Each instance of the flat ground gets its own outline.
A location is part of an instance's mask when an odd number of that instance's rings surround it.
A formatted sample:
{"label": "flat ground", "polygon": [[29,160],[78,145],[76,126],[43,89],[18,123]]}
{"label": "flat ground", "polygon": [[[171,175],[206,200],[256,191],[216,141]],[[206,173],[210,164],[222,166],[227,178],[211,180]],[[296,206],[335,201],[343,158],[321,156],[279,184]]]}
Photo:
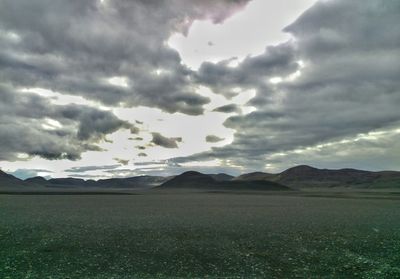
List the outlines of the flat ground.
{"label": "flat ground", "polygon": [[0,195],[0,278],[105,278],[233,278],[400,278],[400,193],[355,193],[345,194],[312,192],[307,194],[287,193],[250,194],[214,193],[178,193],[159,192],[129,195]]}

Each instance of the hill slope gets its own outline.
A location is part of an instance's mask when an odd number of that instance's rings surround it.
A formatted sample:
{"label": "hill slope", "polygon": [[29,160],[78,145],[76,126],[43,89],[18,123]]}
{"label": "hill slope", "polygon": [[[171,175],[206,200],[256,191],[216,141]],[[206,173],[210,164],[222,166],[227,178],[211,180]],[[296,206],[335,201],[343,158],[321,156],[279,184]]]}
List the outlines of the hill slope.
{"label": "hill slope", "polygon": [[45,185],[49,182],[46,179],[40,176],[35,176],[37,177],[33,177],[25,179],[24,181],[29,184],[41,185]]}
{"label": "hill slope", "polygon": [[261,172],[245,174],[235,178],[235,180],[250,181],[264,180],[277,182],[293,188],[319,187],[323,188],[334,187],[373,188],[400,188],[400,172],[393,172],[389,171],[381,172],[375,172],[352,169],[341,169],[337,170],[325,169],[319,169],[304,165],[300,165],[286,170],[280,173],[276,174],[263,173]]}
{"label": "hill slope", "polygon": [[237,181],[233,180],[223,181],[218,181],[211,176],[197,172],[191,171],[181,174],[168,181],[156,188],[159,189],[184,189],[207,190],[257,190],[261,191],[270,190],[290,190],[290,188],[271,181]]}
{"label": "hill slope", "polygon": [[218,181],[229,181],[235,178],[234,177],[234,176],[229,175],[224,173],[219,173],[217,174],[207,174],[210,176],[214,179]]}
{"label": "hill slope", "polygon": [[156,187],[160,189],[194,189],[217,190],[232,190],[236,189],[245,190],[282,190],[308,188],[312,187],[317,188],[343,187],[358,188],[380,189],[389,188],[400,188],[400,172],[392,171],[387,171],[373,172],[346,168],[337,170],[313,168],[309,166],[301,165],[286,170],[278,174],[274,174],[259,172],[255,172],[241,175],[235,178],[225,174],[212,174],[208,175],[193,171],[182,173],[181,175],[169,177],[155,176],[139,176],[127,178],[120,178],[104,179],[96,181],[71,178],[59,178],[46,180],[42,177],[37,177],[29,178],[23,181],[0,170],[0,190],[11,190],[20,188],[23,186],[28,186],[33,189],[42,188],[80,188],[127,189],[148,189]]}
{"label": "hill slope", "polygon": [[233,180],[238,181],[252,181],[265,180],[274,181],[276,178],[276,174],[267,173],[263,172],[253,172],[251,173],[243,174],[233,179]]}
{"label": "hill slope", "polygon": [[161,184],[169,179],[169,177],[155,176],[135,176],[137,177],[123,178],[116,178],[99,180],[94,183],[92,183],[92,186],[102,187],[109,188],[142,188],[140,189],[151,188],[157,186]]}
{"label": "hill slope", "polygon": [[19,187],[22,186],[26,186],[24,182],[21,180],[15,177],[0,170],[0,189],[11,188]]}
{"label": "hill slope", "polygon": [[153,176],[135,176],[137,177],[121,178],[101,179],[96,181],[94,180],[87,180],[72,178],[62,178],[50,179],[46,181],[44,178],[38,177],[33,178],[26,180],[37,185],[40,185],[53,188],[102,188],[113,189],[111,188],[120,189],[124,188],[127,189],[142,189],[151,188],[159,185],[169,179],[169,177]]}

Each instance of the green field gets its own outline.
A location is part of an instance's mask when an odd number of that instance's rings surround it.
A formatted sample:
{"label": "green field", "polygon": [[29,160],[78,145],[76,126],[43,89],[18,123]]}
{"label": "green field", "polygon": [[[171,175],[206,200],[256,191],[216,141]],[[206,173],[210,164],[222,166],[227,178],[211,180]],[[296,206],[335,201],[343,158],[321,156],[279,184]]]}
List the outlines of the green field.
{"label": "green field", "polygon": [[223,193],[178,193],[159,192],[129,195],[0,195],[0,279],[37,278],[200,278],[400,278],[400,198],[398,194],[344,194],[338,195],[314,193],[303,195],[296,193],[241,194]]}

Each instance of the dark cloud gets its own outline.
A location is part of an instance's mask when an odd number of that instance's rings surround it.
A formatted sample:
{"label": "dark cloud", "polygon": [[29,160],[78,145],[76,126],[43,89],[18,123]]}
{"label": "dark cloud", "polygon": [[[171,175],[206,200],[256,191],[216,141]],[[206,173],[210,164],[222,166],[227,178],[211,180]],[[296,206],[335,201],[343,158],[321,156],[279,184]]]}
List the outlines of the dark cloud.
{"label": "dark cloud", "polygon": [[82,174],[72,174],[74,175],[69,175],[68,178],[78,178],[86,180],[93,180],[103,177],[98,175]]}
{"label": "dark cloud", "polygon": [[[224,173],[235,176],[241,174],[240,171],[233,169],[229,167],[193,167],[195,166],[188,167],[165,165],[158,166],[154,166],[142,167],[135,169],[135,175],[145,175],[164,176],[167,174],[170,176],[182,174],[183,172],[190,171],[197,171],[202,173],[211,174]],[[168,172],[160,171],[160,167],[168,170]]]}
{"label": "dark cloud", "polygon": [[239,94],[234,90],[239,87],[243,89],[262,88],[269,87],[266,83],[268,79],[278,75],[286,75],[298,69],[299,65],[295,56],[294,47],[291,43],[288,43],[277,46],[270,46],[266,48],[265,52],[261,55],[253,57],[247,57],[239,66],[234,68],[229,66],[231,59],[226,60],[216,63],[206,62],[202,64],[195,76],[197,81],[202,84],[211,88],[216,93],[230,97]]}
{"label": "dark cloud", "polygon": [[152,143],[159,146],[167,148],[178,148],[177,142],[181,142],[182,140],[183,139],[179,137],[173,138],[168,138],[164,136],[159,133],[154,132],[153,134],[152,132]]}
{"label": "dark cloud", "polygon": [[231,113],[240,112],[241,110],[238,105],[234,104],[230,104],[222,106],[221,106],[214,109],[213,111],[216,112]]}
{"label": "dark cloud", "polygon": [[[242,7],[250,0],[198,1],[193,0],[131,1],[123,0],[102,2],[98,0],[68,1],[57,0],[53,1],[39,0],[34,2],[27,0],[16,1],[6,0],[0,2],[0,34],[7,34],[12,31],[18,39],[12,39],[7,36],[0,36],[0,64],[1,72],[0,81],[23,87],[39,87],[57,91],[66,94],[77,95],[109,105],[140,106],[157,107],[171,113],[180,112],[195,115],[203,113],[202,106],[210,100],[195,93],[191,81],[193,72],[182,64],[178,53],[165,43],[173,32],[186,32],[193,21],[197,19],[210,19],[218,24]],[[126,86],[117,86],[107,83],[106,79],[116,76],[126,78]],[[154,74],[157,69],[162,69],[165,73],[161,75]]]}
{"label": "dark cloud", "polygon": [[206,138],[206,142],[214,143],[219,142],[224,140],[224,138],[221,138],[217,136],[213,135],[207,135]]}
{"label": "dark cloud", "polygon": [[343,141],[333,142],[325,146],[319,146],[309,149],[305,149],[300,152],[293,151],[284,153],[279,156],[270,156],[267,161],[280,169],[284,169],[290,161],[293,165],[297,165],[301,163],[307,164],[316,163],[323,168],[333,168],[337,169],[344,168],[354,168],[355,166],[360,169],[371,170],[398,170],[397,166],[400,164],[400,160],[398,156],[398,150],[400,150],[400,131],[396,129],[394,130],[384,130],[380,131],[375,135],[359,137]]}
{"label": "dark cloud", "polygon": [[236,176],[240,174],[239,170],[232,169],[231,167],[219,166],[206,167],[198,166],[200,167],[192,166],[189,167],[183,166],[173,160],[154,160],[156,161],[141,162],[137,162],[133,164],[136,166],[135,171],[136,175],[158,175],[162,176],[171,175],[178,175],[186,171],[194,170],[199,172],[211,174],[221,173],[225,173]]}
{"label": "dark cloud", "polygon": [[147,170],[157,168],[155,169],[159,169],[165,167],[172,168],[170,167],[176,168],[182,167],[180,165],[173,161],[169,160],[152,160],[154,161],[141,162],[137,162],[133,164],[137,167],[139,167],[136,169],[145,169]]}
{"label": "dark cloud", "polygon": [[[209,88],[215,93],[230,97],[238,94],[236,89],[254,89],[258,94],[248,103],[257,110],[245,115],[234,115],[225,122],[225,126],[236,130],[232,144],[185,158],[177,158],[172,161],[177,164],[193,160],[207,160],[217,158],[231,166],[242,166],[246,169],[263,169],[270,163],[283,167],[306,162],[316,166],[321,162],[331,165],[348,160],[355,163],[353,167],[362,166],[369,152],[376,162],[382,162],[381,157],[399,153],[394,143],[398,136],[386,134],[379,141],[365,140],[345,145],[335,144],[344,140],[350,142],[364,132],[396,130],[400,125],[400,58],[399,0],[347,0],[319,1],[285,29],[293,38],[289,42],[267,47],[262,55],[246,57],[237,67],[229,67],[230,59],[214,63],[204,62],[196,72],[184,66],[178,53],[165,43],[173,32],[186,33],[193,20],[206,19],[219,23],[246,4],[248,0],[198,1],[193,0],[129,1],[106,1],[103,7],[98,0],[67,1],[27,0],[16,1],[3,0],[0,5],[0,160],[16,160],[20,154],[36,155],[50,159],[78,159],[84,151],[100,150],[98,144],[106,135],[121,129],[130,129],[132,133],[139,133],[138,128],[117,118],[113,113],[83,105],[55,105],[47,98],[20,92],[20,88],[44,88],[71,95],[76,95],[108,105],[128,107],[139,106],[156,107],[171,113],[179,112],[194,115],[203,114],[203,106],[211,100],[196,93],[197,86],[201,85]],[[177,148],[181,138],[168,138],[154,132],[152,143],[168,148]],[[110,77],[125,77],[127,83],[120,86],[106,82]],[[233,104],[215,109],[224,112],[239,112]],[[281,77],[281,83],[270,83],[273,77]],[[398,167],[400,163],[391,157],[392,166]]]}
{"label": "dark cloud", "polygon": [[77,167],[73,167],[69,169],[65,170],[65,172],[79,173],[90,172],[88,171],[106,170],[110,170],[118,168],[121,165],[107,165],[103,166],[91,166]]}
{"label": "dark cloud", "polygon": [[113,158],[114,160],[120,164],[125,166],[128,165],[129,161],[129,160],[122,159],[118,158]]}
{"label": "dark cloud", "polygon": [[[396,1],[353,1],[338,0],[334,1],[320,1],[284,30],[292,34],[294,39],[284,44],[268,48],[263,55],[247,58],[237,68],[229,68],[224,61],[216,64],[203,63],[197,75],[199,81],[213,88],[214,92],[229,95],[234,87],[257,89],[257,96],[248,103],[257,109],[250,114],[231,116],[224,125],[236,131],[233,144],[187,158],[176,158],[177,162],[204,160],[218,158],[248,169],[265,169],[268,163],[275,164],[283,168],[293,165],[307,163],[324,166],[324,162],[328,165],[346,165],[346,161],[351,162],[353,167],[365,167],[369,150],[374,153],[379,145],[380,151],[369,159],[376,162],[382,162],[384,150],[391,150],[384,137],[361,147],[357,142],[345,146],[337,145],[337,151],[330,144],[344,140],[356,139],[359,134],[379,130],[400,128],[400,79],[400,29],[395,27],[400,16],[400,3]],[[282,82],[275,84],[268,82],[274,76],[282,77]],[[398,161],[391,161],[396,168],[400,166]],[[344,148],[345,156],[341,156],[340,147]],[[308,148],[316,152],[304,152]],[[300,69],[301,75],[294,75]],[[283,160],[277,160],[281,156]]]}
{"label": "dark cloud", "polygon": [[141,141],[144,139],[141,137],[137,137],[133,138],[131,137],[127,139],[130,140]]}
{"label": "dark cloud", "polygon": [[0,85],[0,160],[17,160],[19,154],[26,154],[29,156],[39,156],[48,159],[66,159],[75,160],[80,158],[81,153],[91,150],[100,150],[97,143],[105,139],[106,135],[114,132],[120,129],[130,129],[134,127],[131,124],[125,121],[119,119],[109,111],[105,111],[82,105],[54,105],[46,98],[33,94],[13,91],[12,87]]}

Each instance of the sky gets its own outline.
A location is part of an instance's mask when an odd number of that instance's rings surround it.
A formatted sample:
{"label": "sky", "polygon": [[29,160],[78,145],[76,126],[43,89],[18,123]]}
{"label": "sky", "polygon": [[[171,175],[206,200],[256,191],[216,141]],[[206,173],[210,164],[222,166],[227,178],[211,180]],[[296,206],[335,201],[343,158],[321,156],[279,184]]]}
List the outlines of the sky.
{"label": "sky", "polygon": [[400,30],[398,26],[400,15],[400,2],[396,0],[284,0],[276,1],[254,0],[72,0],[0,0],[0,168],[21,178],[36,176],[53,177],[73,177],[89,179],[143,175],[163,175],[178,174],[190,169],[210,173],[224,172],[235,175],[254,171],[277,172],[296,165],[305,164],[323,168],[355,168],[369,170],[400,170]]}

